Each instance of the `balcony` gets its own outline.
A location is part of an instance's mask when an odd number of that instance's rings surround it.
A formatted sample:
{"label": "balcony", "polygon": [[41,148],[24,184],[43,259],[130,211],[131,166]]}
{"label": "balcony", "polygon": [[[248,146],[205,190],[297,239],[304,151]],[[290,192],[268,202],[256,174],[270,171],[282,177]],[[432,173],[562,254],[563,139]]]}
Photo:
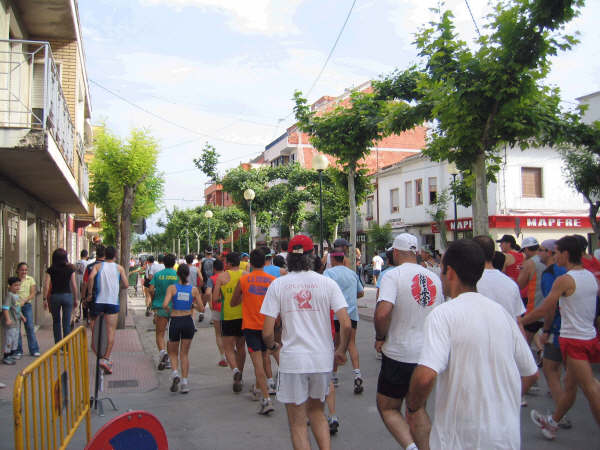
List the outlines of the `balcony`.
{"label": "balcony", "polygon": [[87,168],[83,158],[83,143],[76,133],[61,86],[60,75],[48,42],[16,40],[0,40],[0,174],[60,212],[87,214]]}

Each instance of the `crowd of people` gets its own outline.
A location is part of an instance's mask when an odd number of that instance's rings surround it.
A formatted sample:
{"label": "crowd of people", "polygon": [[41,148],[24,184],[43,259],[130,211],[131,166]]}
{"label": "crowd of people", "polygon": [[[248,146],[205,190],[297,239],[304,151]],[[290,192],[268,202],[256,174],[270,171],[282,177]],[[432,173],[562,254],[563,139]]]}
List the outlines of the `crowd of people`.
{"label": "crowd of people", "polygon": [[[520,409],[527,405],[524,394],[537,388],[538,368],[542,368],[555,408],[550,415],[531,409],[530,416],[545,438],[555,439],[559,429],[573,426],[566,416],[580,387],[600,427],[600,382],[595,378],[591,364],[600,362],[599,309],[600,260],[587,253],[588,243],[581,235],[541,241],[529,235],[518,244],[513,236],[505,235],[495,243],[488,235],[453,241],[441,257],[420,247],[416,235],[401,233],[386,250],[387,269],[377,260],[374,347],[381,362],[375,402],[385,427],[404,449],[473,448],[520,448]],[[219,357],[217,364],[230,369],[233,393],[243,392],[247,350],[256,377],[249,392],[259,402],[258,413],[268,417],[275,409],[271,395],[285,405],[294,449],[309,449],[308,426],[321,449],[330,448],[330,438],[341,426],[335,407],[335,387],[339,385],[338,368],[351,359],[355,395],[363,394],[364,384],[356,342],[359,319],[357,300],[365,293],[360,270],[351,270],[350,258],[361,258],[346,239],[337,239],[327,253],[320,257],[310,237],[296,234],[289,242],[282,242],[278,253],[266,246],[244,253],[189,255],[179,261],[172,253],[148,258],[141,269],[148,315],[154,315],[158,370],[170,370],[170,391],[189,393],[189,352],[196,329],[194,309],[200,322],[206,307],[210,307]],[[97,245],[93,262],[84,250],[75,266],[68,263],[65,250],[56,249],[43,284],[44,304],[51,310],[55,342],[70,332],[72,313],[82,298],[82,315],[93,323],[101,314],[106,323],[108,345],[99,363],[106,375],[112,373],[111,351],[114,342],[120,290],[128,288],[126,271],[115,262],[115,248]],[[39,357],[39,348],[32,325],[31,301],[35,298],[36,283],[27,273],[27,263],[20,263],[15,277],[9,278],[3,309],[5,335],[4,364],[11,364],[22,355],[20,325],[24,323],[30,355]],[[433,422],[425,409],[433,387],[437,386]]]}

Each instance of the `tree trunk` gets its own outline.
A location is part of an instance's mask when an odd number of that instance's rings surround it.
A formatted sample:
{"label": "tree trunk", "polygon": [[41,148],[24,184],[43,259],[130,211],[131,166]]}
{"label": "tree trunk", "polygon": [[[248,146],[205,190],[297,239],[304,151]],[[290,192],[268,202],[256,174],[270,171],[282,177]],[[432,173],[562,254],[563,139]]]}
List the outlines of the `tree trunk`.
{"label": "tree trunk", "polygon": [[600,222],[597,217],[598,212],[600,209],[600,201],[594,202],[590,201],[589,214],[590,222],[594,231],[596,242],[600,237]]}
{"label": "tree trunk", "polygon": [[355,177],[355,169],[354,165],[350,165],[348,175],[348,191],[349,195],[350,217],[350,241],[351,245],[349,257],[351,265],[352,270],[356,271],[356,258],[354,257],[356,245],[356,207],[355,184],[354,175]]}
{"label": "tree trunk", "polygon": [[332,242],[336,240],[338,237],[338,233],[339,223],[335,223],[332,239]]}
{"label": "tree trunk", "polygon": [[[135,198],[135,188],[130,186],[124,186],[124,192],[123,201],[121,209],[121,225],[120,229],[121,241],[120,265],[124,268],[126,274],[128,275],[130,254],[131,236],[131,216]],[[122,330],[125,326],[125,318],[127,314],[127,308],[128,294],[127,290],[121,290],[119,296],[120,310],[118,316],[117,328]]]}
{"label": "tree trunk", "polygon": [[445,219],[444,215],[440,220],[438,220],[437,224],[440,234],[441,248],[442,252],[446,250],[448,246],[447,235],[447,231]]}
{"label": "tree trunk", "polygon": [[249,252],[253,250],[255,246],[256,240],[256,213],[253,211],[250,217],[250,235]]}
{"label": "tree trunk", "polygon": [[473,163],[472,168],[472,172],[475,178],[475,184],[473,194],[472,210],[473,212],[473,236],[484,235],[489,235],[489,229],[488,210],[487,191],[486,168],[485,159],[485,154],[481,152]]}
{"label": "tree trunk", "polygon": [[120,261],[121,247],[121,221],[122,219],[121,212],[117,212],[116,224],[115,229],[115,239],[116,257],[116,261]]}

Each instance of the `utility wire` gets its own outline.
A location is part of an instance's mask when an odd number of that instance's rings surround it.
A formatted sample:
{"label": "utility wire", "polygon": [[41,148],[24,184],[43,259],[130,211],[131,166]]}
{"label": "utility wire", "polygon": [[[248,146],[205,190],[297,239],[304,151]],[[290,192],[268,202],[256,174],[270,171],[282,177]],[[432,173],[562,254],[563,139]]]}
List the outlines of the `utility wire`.
{"label": "utility wire", "polygon": [[222,138],[210,135],[187,127],[170,120],[134,103],[126,98],[91,79],[89,81],[93,84],[133,107],[142,111],[151,116],[164,122],[193,134],[219,141],[239,145],[256,147],[257,146],[262,146],[262,144],[243,143]]}
{"label": "utility wire", "polygon": [[473,22],[474,25],[478,35],[481,37],[481,34],[476,21],[474,17],[468,1],[469,0],[465,0],[466,5]]}

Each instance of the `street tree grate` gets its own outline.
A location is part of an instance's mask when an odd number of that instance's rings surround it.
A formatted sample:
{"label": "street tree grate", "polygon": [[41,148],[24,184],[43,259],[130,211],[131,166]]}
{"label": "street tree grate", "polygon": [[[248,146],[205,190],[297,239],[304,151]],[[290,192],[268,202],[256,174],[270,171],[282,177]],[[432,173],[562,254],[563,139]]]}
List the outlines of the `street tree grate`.
{"label": "street tree grate", "polygon": [[138,380],[134,379],[128,379],[126,380],[119,380],[109,381],[108,383],[108,387],[111,388],[121,388],[136,387],[140,386]]}

